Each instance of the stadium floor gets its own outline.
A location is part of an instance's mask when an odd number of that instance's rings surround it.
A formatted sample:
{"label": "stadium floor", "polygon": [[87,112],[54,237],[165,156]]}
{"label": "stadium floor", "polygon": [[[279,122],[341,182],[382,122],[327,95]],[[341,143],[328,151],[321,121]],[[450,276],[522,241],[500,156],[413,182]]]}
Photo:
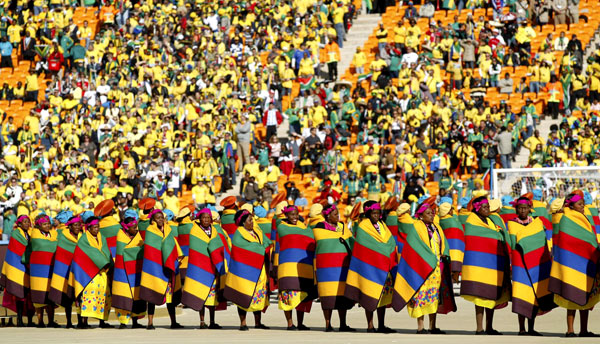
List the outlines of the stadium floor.
{"label": "stadium floor", "polygon": [[[389,310],[386,319],[386,326],[399,330],[400,334],[369,334],[365,332],[366,325],[363,310],[356,307],[349,311],[348,324],[360,330],[356,333],[325,333],[322,313],[319,304],[314,304],[311,313],[307,315],[305,323],[313,331],[303,332],[285,330],[286,323],[282,311],[278,310],[276,304],[272,304],[263,316],[263,323],[272,330],[253,330],[253,316],[249,316],[248,324],[251,330],[247,332],[240,332],[238,328],[239,322],[236,309],[230,306],[227,311],[217,312],[217,322],[225,328],[221,330],[198,330],[199,318],[197,313],[189,309],[180,309],[178,320],[187,329],[179,330],[168,330],[169,319],[165,315],[155,318],[156,331],[149,331],[144,329],[136,330],[100,329],[80,330],[23,328],[0,328],[3,343],[39,342],[50,343],[67,343],[71,342],[90,343],[120,343],[124,342],[137,343],[181,343],[202,341],[208,343],[228,342],[263,343],[271,342],[286,343],[322,343],[326,341],[330,343],[365,343],[369,342],[428,343],[506,343],[510,341],[517,343],[598,342],[598,338],[580,339],[564,339],[566,313],[565,309],[557,309],[538,318],[536,322],[536,330],[544,334],[544,337],[516,337],[518,329],[517,316],[511,312],[509,307],[497,311],[494,321],[495,328],[505,334],[501,336],[474,336],[475,318],[473,304],[457,298],[458,312],[438,317],[438,327],[446,331],[447,335],[415,335],[416,320],[409,318],[405,310],[399,314]],[[592,311],[590,318],[590,330],[600,334],[600,325],[597,312]],[[333,315],[333,326],[338,326],[337,315]],[[575,323],[575,330],[578,331],[579,318]],[[91,325],[96,326],[96,321],[90,321]],[[116,325],[117,321],[111,320],[111,324]],[[146,324],[144,318],[141,323]]]}

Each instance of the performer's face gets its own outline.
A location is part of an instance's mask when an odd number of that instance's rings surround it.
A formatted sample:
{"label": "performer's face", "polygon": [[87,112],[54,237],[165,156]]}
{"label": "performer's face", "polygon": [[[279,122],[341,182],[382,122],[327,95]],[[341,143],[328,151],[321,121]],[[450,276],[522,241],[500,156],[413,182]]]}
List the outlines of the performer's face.
{"label": "performer's face", "polygon": [[31,220],[29,218],[25,218],[27,219],[22,220],[19,225],[21,229],[25,230],[23,231],[28,231],[31,226]]}
{"label": "performer's face", "polygon": [[298,222],[299,218],[299,214],[297,210],[292,210],[292,211],[287,213],[286,216],[289,222],[294,225]]}
{"label": "performer's face", "polygon": [[429,224],[433,223],[435,214],[432,208],[430,207],[429,207],[421,214],[421,218],[424,223]]}
{"label": "performer's face", "polygon": [[339,211],[336,207],[336,209],[333,209],[327,216],[327,222],[331,223],[332,224],[337,224],[338,221],[339,223]]}
{"label": "performer's face", "polygon": [[487,217],[490,215],[490,210],[489,203],[484,203],[481,207],[478,212],[478,214],[482,216]]}
{"label": "performer's face", "polygon": [[96,237],[99,231],[99,224],[95,224],[88,227],[88,230],[92,236]]}
{"label": "performer's face", "polygon": [[530,206],[526,204],[518,204],[516,208],[517,214],[519,218],[519,219],[524,220],[529,216],[530,210]]}
{"label": "performer's face", "polygon": [[572,209],[581,213],[584,214],[585,210],[585,203],[583,199],[581,199],[574,203],[573,203],[571,207]]}
{"label": "performer's face", "polygon": [[200,218],[200,224],[205,228],[211,227],[210,226],[212,221],[211,215],[207,214],[208,213],[203,213]]}
{"label": "performer's face", "polygon": [[370,215],[369,218],[370,219],[372,223],[376,223],[380,220],[381,216],[381,210],[377,209],[373,210],[372,210]]}
{"label": "performer's face", "polygon": [[244,222],[244,228],[249,231],[252,231],[254,229],[253,226],[254,225],[253,222],[252,216],[248,216],[248,217]]}
{"label": "performer's face", "polygon": [[82,225],[80,221],[74,223],[69,226],[69,229],[72,234],[76,236],[81,232]]}

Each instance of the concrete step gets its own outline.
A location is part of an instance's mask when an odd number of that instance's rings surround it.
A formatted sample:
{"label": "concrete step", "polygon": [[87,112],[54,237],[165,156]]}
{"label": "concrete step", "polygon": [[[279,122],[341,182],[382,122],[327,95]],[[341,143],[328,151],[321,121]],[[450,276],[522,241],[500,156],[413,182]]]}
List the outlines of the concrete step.
{"label": "concrete step", "polygon": [[[547,119],[541,120],[540,124],[535,127],[540,132],[540,136],[545,139],[549,138],[550,132],[550,127],[554,124],[559,125],[561,120],[560,119],[554,120],[550,118],[545,118]],[[528,161],[529,155],[529,151],[527,148],[523,147],[519,153],[515,158],[515,162],[511,165],[516,168],[524,167],[530,162]]]}
{"label": "concrete step", "polygon": [[338,66],[338,71],[339,75],[343,75],[349,67],[357,47],[362,47],[375,28],[376,28],[381,20],[381,16],[377,14],[363,14],[365,13],[359,15],[357,19],[355,19],[352,26],[346,36],[347,40],[344,42],[344,46],[340,50],[341,60]]}

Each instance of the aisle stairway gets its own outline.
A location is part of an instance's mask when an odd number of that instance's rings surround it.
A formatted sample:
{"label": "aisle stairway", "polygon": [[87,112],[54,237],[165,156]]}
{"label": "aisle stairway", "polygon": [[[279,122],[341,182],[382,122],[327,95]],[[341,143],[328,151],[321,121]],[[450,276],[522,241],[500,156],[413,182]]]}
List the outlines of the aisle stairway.
{"label": "aisle stairway", "polygon": [[[584,47],[584,61],[582,70],[585,74],[588,65],[587,58],[600,48],[600,25],[594,29],[593,37],[589,41]],[[550,128],[552,124],[560,125],[561,119],[553,120],[547,116],[537,127],[540,132],[540,136],[545,139],[549,136],[550,132]],[[528,164],[529,150],[523,147],[516,158],[516,162],[512,166],[516,168],[525,166]]]}
{"label": "aisle stairway", "polygon": [[347,35],[347,41],[344,42],[344,47],[340,49],[341,60],[338,65],[338,70],[341,76],[349,68],[357,47],[363,47],[367,38],[372,34],[377,27],[381,17],[379,14],[360,14],[356,20],[354,20],[353,24]]}
{"label": "aisle stairway", "polygon": [[[361,13],[353,22],[353,24],[346,36],[348,40],[344,42],[344,47],[340,49],[341,60],[338,66],[338,70],[341,74],[348,69],[351,63],[352,59],[357,47],[362,47],[369,36],[377,26],[381,16],[377,14],[369,14]],[[286,142],[288,138],[289,123],[286,117],[283,122],[277,129],[277,135],[281,142]],[[238,183],[234,188],[217,196],[217,206],[221,200],[228,196],[239,196],[239,181],[242,175],[238,173],[236,178]],[[281,188],[284,181],[279,183]]]}

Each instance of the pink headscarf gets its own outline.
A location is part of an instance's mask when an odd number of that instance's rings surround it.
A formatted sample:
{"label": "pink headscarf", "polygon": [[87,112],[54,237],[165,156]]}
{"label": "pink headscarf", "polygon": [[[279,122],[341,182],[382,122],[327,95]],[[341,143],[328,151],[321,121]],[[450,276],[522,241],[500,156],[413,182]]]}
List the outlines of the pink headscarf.
{"label": "pink headscarf", "polygon": [[489,204],[489,200],[488,202],[487,198],[485,198],[478,202],[473,202],[472,205],[475,212],[478,212],[484,204]]}
{"label": "pink headscarf", "polygon": [[69,226],[75,223],[80,222],[82,221],[81,217],[79,216],[80,215],[76,216],[72,218],[68,221],[67,221],[65,225],[68,226]]}
{"label": "pink headscarf", "polygon": [[417,215],[421,215],[423,213],[429,208],[431,207],[430,204],[426,203],[422,203],[418,208],[415,214]]}
{"label": "pink headscarf", "polygon": [[379,203],[374,203],[374,204],[368,207],[366,207],[364,208],[364,212],[366,212],[370,210],[381,210],[381,207]]}
{"label": "pink headscarf", "polygon": [[322,211],[322,214],[326,216],[328,215],[337,208],[335,205],[330,205],[332,206]]}
{"label": "pink headscarf", "polygon": [[20,215],[17,219],[15,223],[17,225],[24,221],[25,219],[29,219],[30,218],[26,215]]}
{"label": "pink headscarf", "polygon": [[90,222],[86,224],[86,230],[89,230],[89,228],[95,225],[98,225],[99,224],[99,220],[97,219],[95,219]]}
{"label": "pink headscarf", "polygon": [[39,218],[39,219],[35,221],[35,225],[38,226],[39,226],[44,223],[49,222],[50,222],[50,218],[46,215],[43,215],[45,216]]}
{"label": "pink headscarf", "polygon": [[148,219],[151,219],[153,215],[161,212],[161,210],[159,209],[153,209],[148,215]]}
{"label": "pink headscarf", "polygon": [[284,213],[288,213],[298,209],[295,205],[291,205],[286,207],[281,211]]}
{"label": "pink headscarf", "polygon": [[577,202],[582,199],[583,199],[580,195],[576,194],[574,194],[564,202],[568,205],[573,204]]}

